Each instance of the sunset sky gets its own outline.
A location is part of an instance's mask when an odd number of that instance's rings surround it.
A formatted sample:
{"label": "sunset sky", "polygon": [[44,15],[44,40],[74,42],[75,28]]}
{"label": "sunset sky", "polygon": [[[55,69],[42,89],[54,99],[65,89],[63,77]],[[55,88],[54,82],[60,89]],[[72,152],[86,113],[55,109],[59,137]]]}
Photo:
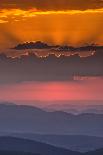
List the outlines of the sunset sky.
{"label": "sunset sky", "polygon": [[44,101],[42,102],[53,101],[54,104],[56,102],[55,101],[84,100],[103,100],[103,67],[102,69],[103,63],[103,55],[99,54],[99,50],[96,54],[85,58],[81,58],[78,56],[62,57],[58,58],[54,56],[50,56],[46,58],[39,58],[33,55],[29,56],[23,56],[20,58],[8,58],[1,55],[0,58],[0,101],[8,101],[12,102],[21,101],[21,103],[25,103],[23,102],[29,103],[35,101]]}
{"label": "sunset sky", "polygon": [[[93,44],[103,45],[103,0],[0,0],[0,53],[6,50],[10,50],[14,47],[20,43],[35,41],[39,41],[48,43],[54,45],[63,45],[82,46],[89,44]],[[87,57],[81,58],[77,55],[71,55],[67,58],[62,56],[61,58],[56,58],[51,55],[47,58],[38,58],[32,55],[30,56],[25,54],[24,56],[17,58],[8,58],[0,54],[0,100],[12,101],[21,100],[39,100],[43,101],[66,100],[103,100],[103,94],[102,96],[103,88],[103,53],[97,51]],[[16,55],[18,51],[12,50],[12,54]],[[75,76],[80,76],[77,80],[74,79]]]}
{"label": "sunset sky", "polygon": [[30,82],[18,84],[0,85],[0,100],[3,101],[22,101],[26,100],[26,102],[35,101],[63,101],[76,100],[74,101],[81,100],[92,100],[103,100],[103,96],[102,94],[103,90],[103,86],[101,84],[103,83],[103,79],[98,79],[98,78],[94,80],[92,80],[90,79],[82,81],[66,82],[56,82],[58,81],[52,82]]}
{"label": "sunset sky", "polygon": [[94,43],[103,44],[103,29],[102,31],[103,23],[103,1],[101,0],[21,0],[1,0],[0,3],[0,48],[9,48],[19,43],[27,41],[35,41],[39,40],[44,41],[55,44],[66,44],[79,45],[89,43]]}

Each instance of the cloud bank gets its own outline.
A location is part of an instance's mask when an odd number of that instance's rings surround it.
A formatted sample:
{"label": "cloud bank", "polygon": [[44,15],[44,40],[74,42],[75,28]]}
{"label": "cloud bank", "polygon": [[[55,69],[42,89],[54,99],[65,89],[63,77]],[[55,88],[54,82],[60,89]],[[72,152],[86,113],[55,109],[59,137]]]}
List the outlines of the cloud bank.
{"label": "cloud bank", "polygon": [[81,58],[77,55],[71,55],[70,57],[62,56],[59,58],[58,58],[53,55],[51,55],[45,58],[39,58],[33,54],[21,56],[21,58],[17,58],[19,57],[12,59],[13,58],[8,58],[4,55],[1,55],[0,58],[0,82],[1,84],[6,83],[15,83],[27,81],[72,81],[74,80],[74,76],[84,76],[88,77],[95,76],[103,76],[103,52],[99,51],[93,55],[89,57],[83,57]]}
{"label": "cloud bank", "polygon": [[101,0],[21,0],[23,1],[19,0],[14,0],[16,1],[10,0],[1,0],[0,3],[0,7],[1,9],[6,8],[16,8],[27,9],[36,8],[38,10],[45,10],[43,11],[52,10],[80,10],[95,9],[102,8],[103,6],[103,1]]}

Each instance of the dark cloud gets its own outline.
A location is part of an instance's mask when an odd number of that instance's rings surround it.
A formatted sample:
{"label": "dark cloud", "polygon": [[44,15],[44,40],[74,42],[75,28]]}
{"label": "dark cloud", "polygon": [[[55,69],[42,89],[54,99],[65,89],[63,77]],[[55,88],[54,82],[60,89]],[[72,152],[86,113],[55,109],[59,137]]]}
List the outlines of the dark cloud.
{"label": "dark cloud", "polygon": [[40,41],[36,41],[38,42],[28,42],[21,44],[19,44],[15,47],[13,48],[17,50],[30,49],[48,49],[53,47],[51,46],[50,46],[47,44]]}
{"label": "dark cloud", "polygon": [[66,45],[62,46],[64,45],[49,45],[46,43],[39,41],[35,42],[28,42],[20,44],[19,44],[12,49],[14,49],[18,50],[33,49],[51,49],[61,51],[65,51],[63,52],[68,51],[81,51],[79,52],[86,51],[92,51],[103,50],[103,46],[99,46],[94,44],[78,47],[75,47]]}
{"label": "dark cloud", "polygon": [[53,55],[50,56],[46,58],[38,58],[33,54],[32,54],[28,56],[22,56],[21,58],[17,58],[13,59],[12,58],[8,58],[4,55],[0,55],[0,83],[23,82],[21,81],[64,81],[73,80],[73,77],[76,76],[103,76],[103,52],[99,51],[93,55],[89,57],[83,58],[81,58],[77,55],[72,56],[68,57],[63,56],[59,58],[58,58]]}
{"label": "dark cloud", "polygon": [[76,9],[83,10],[87,9],[91,9],[102,8],[103,6],[103,1],[101,0],[21,0],[23,1],[19,0],[0,0],[0,8],[20,8],[24,9],[31,8],[36,8],[40,10],[61,10]]}

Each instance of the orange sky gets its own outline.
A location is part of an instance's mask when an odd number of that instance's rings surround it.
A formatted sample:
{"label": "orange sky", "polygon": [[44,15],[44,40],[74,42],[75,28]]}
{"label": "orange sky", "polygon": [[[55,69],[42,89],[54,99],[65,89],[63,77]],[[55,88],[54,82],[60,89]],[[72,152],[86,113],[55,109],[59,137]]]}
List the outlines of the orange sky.
{"label": "orange sky", "polygon": [[83,10],[51,10],[42,10],[37,10],[36,8],[24,10],[21,8],[1,8],[0,13],[0,48],[6,48],[11,47],[21,42],[30,41],[34,41],[39,40],[51,43],[58,44],[67,44],[78,45],[88,43],[94,43],[103,44],[103,29],[102,31],[103,23],[103,19],[102,21],[103,15],[103,8],[99,8]]}

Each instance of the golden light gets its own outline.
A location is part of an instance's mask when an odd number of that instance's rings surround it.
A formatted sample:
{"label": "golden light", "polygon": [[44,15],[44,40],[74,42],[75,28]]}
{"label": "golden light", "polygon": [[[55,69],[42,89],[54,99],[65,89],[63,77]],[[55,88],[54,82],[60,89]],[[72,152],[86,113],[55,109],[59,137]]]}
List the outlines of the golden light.
{"label": "golden light", "polygon": [[69,44],[77,46],[86,43],[97,43],[102,44],[103,40],[103,30],[101,29],[103,25],[103,19],[102,21],[103,15],[103,8],[99,9],[92,9],[81,11],[82,10],[77,10],[57,11],[44,11],[38,10],[34,8],[34,9],[27,10],[15,9],[2,9],[0,12],[0,43],[1,47],[8,46],[6,47],[11,47],[21,42],[30,41],[35,41],[39,40],[55,44]]}

